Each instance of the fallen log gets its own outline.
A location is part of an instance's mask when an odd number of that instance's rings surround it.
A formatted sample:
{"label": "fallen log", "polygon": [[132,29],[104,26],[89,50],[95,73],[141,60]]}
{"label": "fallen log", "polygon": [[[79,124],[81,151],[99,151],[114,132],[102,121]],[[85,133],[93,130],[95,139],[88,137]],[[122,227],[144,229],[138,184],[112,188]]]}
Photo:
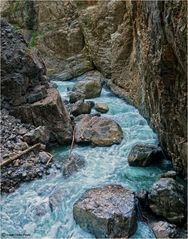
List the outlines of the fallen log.
{"label": "fallen log", "polygon": [[41,144],[39,143],[36,144],[30,147],[18,154],[6,160],[1,163],[0,162],[0,167],[5,166],[17,159],[31,151],[32,151],[37,148],[40,148],[41,146]]}
{"label": "fallen log", "polygon": [[70,161],[70,159],[74,145],[75,137],[75,126],[73,129],[73,133],[71,145],[68,158]]}

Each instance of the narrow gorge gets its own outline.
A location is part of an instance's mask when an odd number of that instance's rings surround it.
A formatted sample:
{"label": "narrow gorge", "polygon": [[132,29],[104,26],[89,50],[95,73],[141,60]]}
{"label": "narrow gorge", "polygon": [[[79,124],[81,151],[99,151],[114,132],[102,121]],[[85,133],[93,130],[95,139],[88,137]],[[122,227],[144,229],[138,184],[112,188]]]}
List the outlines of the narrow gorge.
{"label": "narrow gorge", "polygon": [[59,1],[7,0],[0,3],[1,19],[1,191],[1,238],[162,238],[187,238],[187,110],[187,1],[177,1],[88,0],[75,0]]}

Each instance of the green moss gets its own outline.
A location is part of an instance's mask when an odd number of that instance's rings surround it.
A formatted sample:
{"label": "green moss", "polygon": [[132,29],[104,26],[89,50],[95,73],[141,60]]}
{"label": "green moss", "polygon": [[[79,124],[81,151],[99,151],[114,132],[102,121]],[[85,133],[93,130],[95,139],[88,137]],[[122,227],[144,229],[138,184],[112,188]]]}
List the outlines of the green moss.
{"label": "green moss", "polygon": [[38,32],[33,32],[32,35],[31,39],[29,43],[29,47],[31,48],[36,46],[38,37]]}

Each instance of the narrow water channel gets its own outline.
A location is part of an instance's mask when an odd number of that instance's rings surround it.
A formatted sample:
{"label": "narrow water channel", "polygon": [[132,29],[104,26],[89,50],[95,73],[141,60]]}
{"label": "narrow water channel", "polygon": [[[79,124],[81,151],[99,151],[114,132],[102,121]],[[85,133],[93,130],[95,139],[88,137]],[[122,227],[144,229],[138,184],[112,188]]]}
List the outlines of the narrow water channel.
{"label": "narrow water channel", "polygon": [[[29,234],[28,238],[95,238],[90,234],[85,232],[74,222],[72,212],[73,204],[83,193],[86,189],[111,183],[120,184],[131,189],[131,190],[136,191],[143,189],[149,189],[158,175],[169,167],[167,160],[157,166],[143,168],[137,167],[130,167],[127,161],[127,157],[133,145],[137,143],[141,143],[158,144],[157,136],[148,125],[146,121],[133,106],[127,104],[121,99],[113,95],[107,90],[103,89],[100,97],[93,99],[96,102],[104,102],[108,104],[110,111],[103,115],[112,119],[119,123],[123,130],[124,134],[124,138],[121,144],[108,147],[75,146],[73,151],[85,157],[86,161],[86,166],[78,172],[74,174],[67,179],[63,178],[62,172],[58,168],[59,163],[61,165],[62,157],[68,154],[68,147],[64,147],[60,146],[53,149],[52,150],[56,167],[50,169],[51,173],[41,179],[37,179],[31,182],[22,184],[14,193],[2,196],[1,209],[2,233],[9,234]],[[130,238],[154,238],[153,234],[145,224],[139,222],[137,232]],[[71,88],[75,82],[71,81],[61,82],[55,81],[63,99],[67,99],[67,87]],[[48,200],[54,200],[56,206],[51,208]]]}

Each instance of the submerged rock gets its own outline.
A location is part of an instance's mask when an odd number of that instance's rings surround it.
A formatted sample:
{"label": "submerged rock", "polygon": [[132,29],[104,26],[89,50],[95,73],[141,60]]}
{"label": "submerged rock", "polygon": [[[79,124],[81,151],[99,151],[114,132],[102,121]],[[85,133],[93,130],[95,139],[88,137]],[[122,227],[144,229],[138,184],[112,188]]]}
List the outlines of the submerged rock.
{"label": "submerged rock", "polygon": [[132,149],[130,153],[129,152],[128,161],[129,165],[134,166],[147,166],[151,164],[152,162],[156,162],[163,158],[164,157],[162,152],[160,148],[155,146],[156,145],[149,145],[145,144],[147,145],[135,145]]}
{"label": "submerged rock", "polygon": [[169,222],[163,221],[158,221],[160,222],[152,223],[151,225],[152,229],[154,232],[157,238],[161,239],[161,238],[165,239],[172,238],[178,238],[179,236],[179,235],[176,225],[168,223]]}
{"label": "submerged rock", "polygon": [[116,238],[127,237],[135,233],[136,227],[136,222],[135,201],[134,194],[127,189],[119,185],[108,185],[101,188],[94,188],[89,190],[85,192],[81,198],[74,204],[73,209],[73,215],[75,220],[80,226],[82,228],[88,231],[93,234],[98,238]]}
{"label": "submerged rock", "polygon": [[73,154],[73,156],[72,154],[64,165],[63,168],[63,175],[64,177],[68,177],[72,175],[75,172],[79,171],[79,169],[83,168],[85,165],[85,158],[82,156],[77,154]]}
{"label": "submerged rock", "polygon": [[61,205],[63,199],[64,193],[62,189],[61,188],[59,189],[52,190],[54,191],[50,194],[49,199],[49,204],[51,211],[52,211],[60,205]]}
{"label": "submerged rock", "polygon": [[149,194],[149,205],[152,211],[159,216],[163,216],[165,218],[170,222],[175,223],[181,223],[184,221],[185,217],[186,204],[185,197],[185,192],[184,187],[171,178],[162,178],[153,184],[151,191]]}
{"label": "submerged rock", "polygon": [[121,128],[116,122],[112,120],[107,118],[88,115],[84,115],[76,124],[75,129],[75,141],[78,143],[90,143],[94,145],[101,146],[109,146],[113,144],[118,144],[122,141],[123,137],[123,133]]}
{"label": "submerged rock", "polygon": [[100,95],[102,88],[102,84],[100,80],[100,79],[94,79],[90,80],[80,81],[75,84],[73,88],[73,91],[78,92],[76,91],[82,92],[85,96],[86,99],[90,98],[94,98],[100,96]]}
{"label": "submerged rock", "polygon": [[109,110],[109,108],[107,104],[99,102],[100,103],[96,103],[95,106],[95,110],[101,113],[107,113]]}

